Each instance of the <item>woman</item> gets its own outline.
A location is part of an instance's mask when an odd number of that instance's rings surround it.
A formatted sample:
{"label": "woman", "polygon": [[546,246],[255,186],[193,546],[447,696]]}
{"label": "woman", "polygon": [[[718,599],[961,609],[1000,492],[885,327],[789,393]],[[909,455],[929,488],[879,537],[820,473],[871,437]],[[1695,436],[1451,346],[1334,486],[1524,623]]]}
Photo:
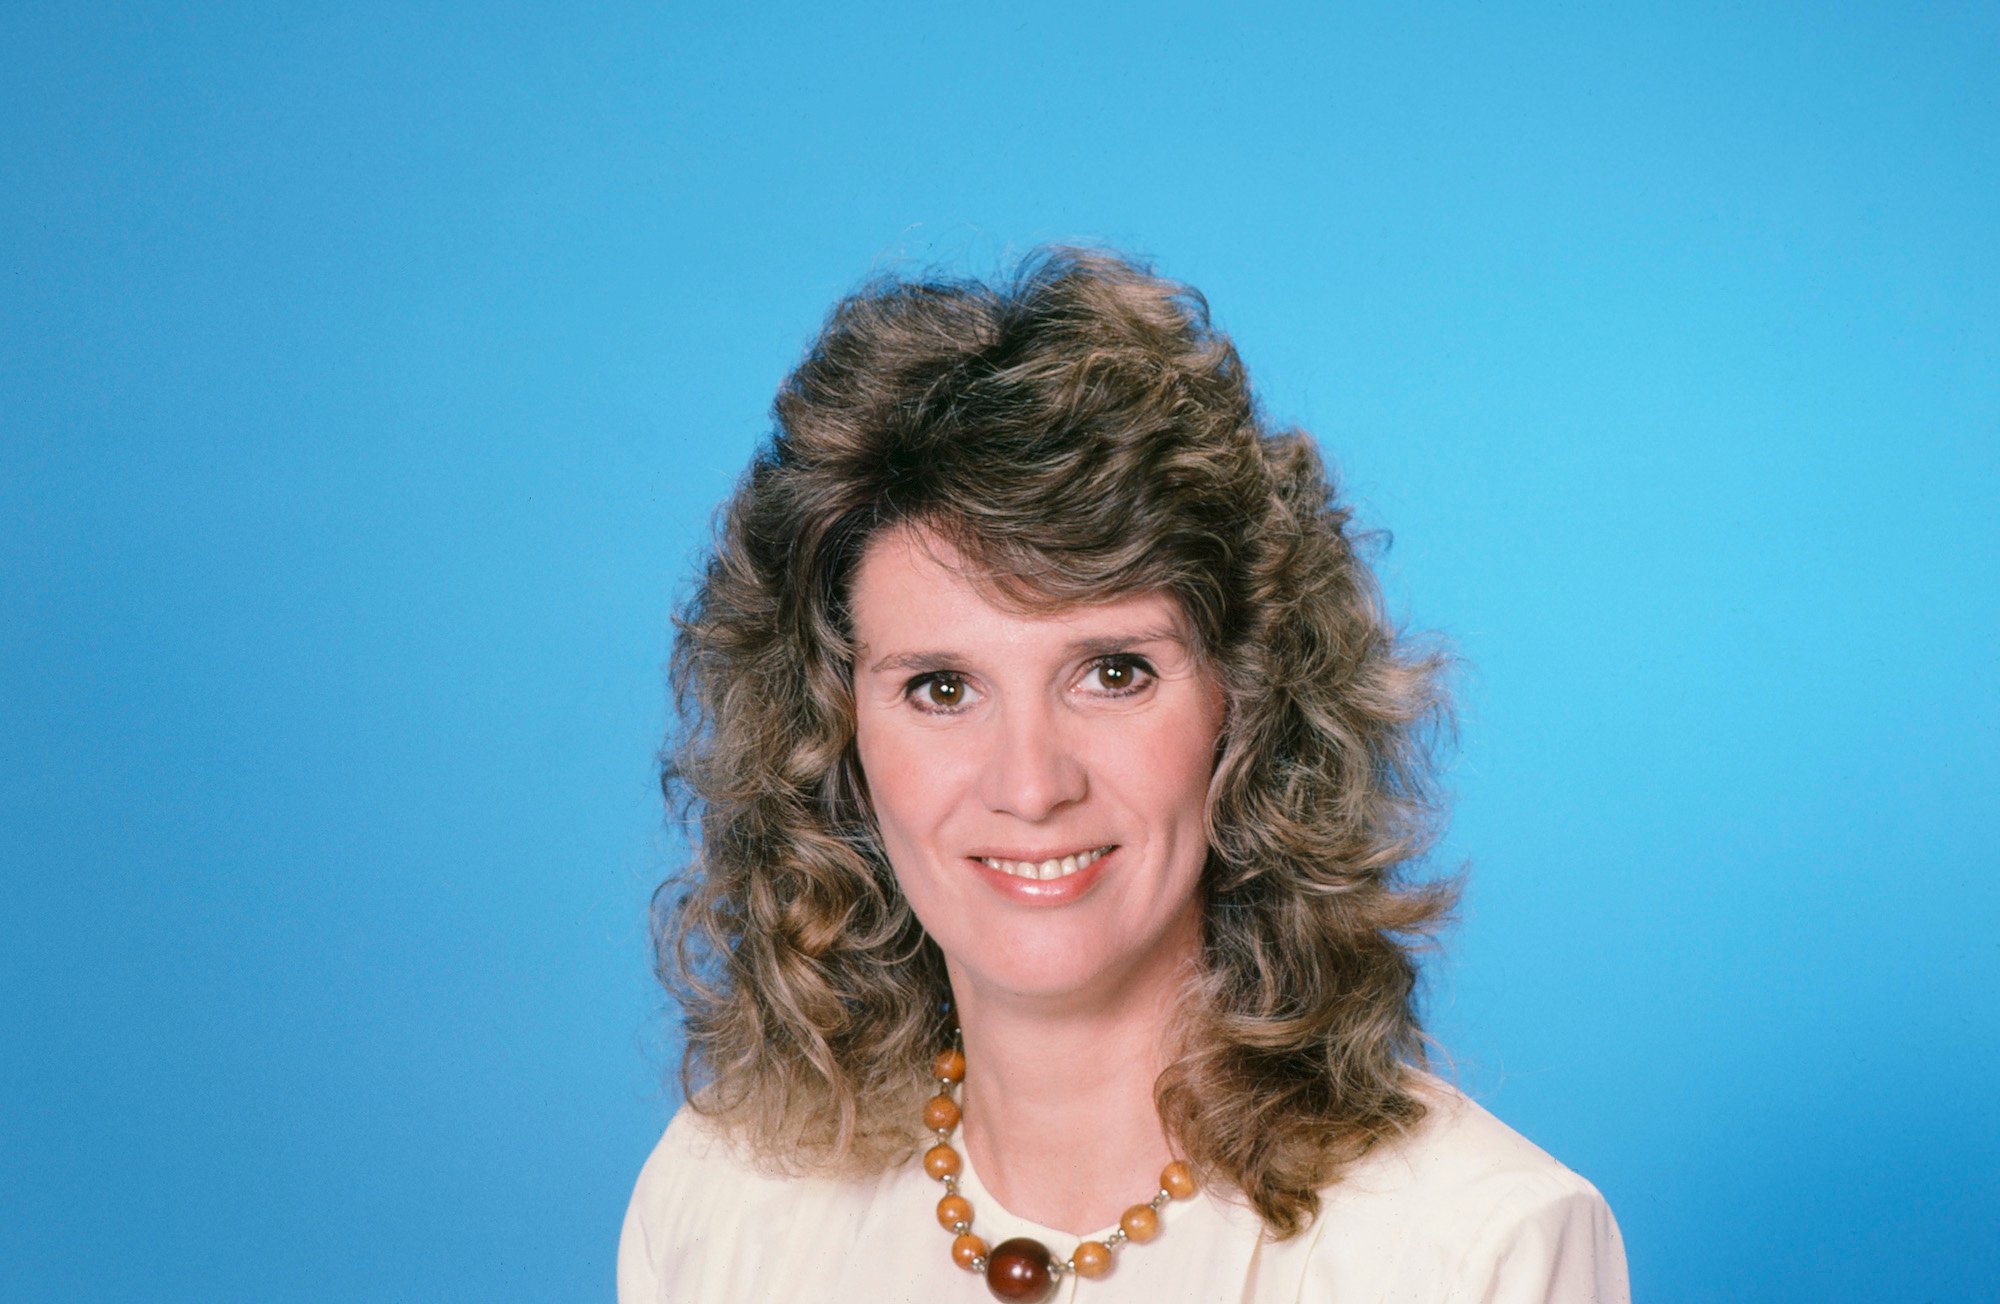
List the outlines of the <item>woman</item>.
{"label": "woman", "polygon": [[682,616],[673,677],[684,726],[669,756],[668,787],[700,821],[694,865],[661,893],[660,969],[686,1015],[685,1107],[641,1173],[620,1244],[620,1298],[639,1301],[960,1299],[1199,1300],[1619,1301],[1627,1298],[1620,1237],[1594,1189],[1422,1069],[1412,953],[1450,909],[1451,886],[1407,880],[1436,823],[1425,738],[1443,712],[1438,656],[1399,643],[1309,438],[1263,424],[1236,353],[1195,294],[1114,255],[1065,248],[1032,258],[1008,284],[884,281],[842,302],[776,400],[776,431],[732,499],[701,587]]}

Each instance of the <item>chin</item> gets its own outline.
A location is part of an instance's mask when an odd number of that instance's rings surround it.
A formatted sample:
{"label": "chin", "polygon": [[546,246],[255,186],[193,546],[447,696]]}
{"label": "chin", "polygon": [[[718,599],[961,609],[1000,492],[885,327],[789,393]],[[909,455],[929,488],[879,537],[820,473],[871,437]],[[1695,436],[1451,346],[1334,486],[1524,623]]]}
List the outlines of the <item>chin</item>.
{"label": "chin", "polygon": [[984,989],[1026,999],[1057,1000],[1108,988],[1129,965],[1119,965],[1113,957],[1091,953],[1050,938],[1045,945],[1008,947],[1004,954],[994,954],[990,948],[982,948],[951,965],[955,981],[964,980]]}

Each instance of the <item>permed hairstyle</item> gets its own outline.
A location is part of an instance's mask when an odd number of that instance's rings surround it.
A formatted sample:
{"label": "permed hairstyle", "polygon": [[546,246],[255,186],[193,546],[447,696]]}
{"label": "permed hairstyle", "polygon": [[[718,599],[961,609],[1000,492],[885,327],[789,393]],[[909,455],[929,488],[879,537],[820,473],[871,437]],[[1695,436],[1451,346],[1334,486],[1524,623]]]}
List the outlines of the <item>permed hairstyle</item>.
{"label": "permed hairstyle", "polygon": [[878,1172],[912,1155],[930,1058],[950,1032],[944,960],[905,902],[872,823],[854,749],[848,588],[860,554],[881,531],[908,524],[948,540],[999,596],[1043,610],[1158,589],[1180,602],[1201,660],[1226,691],[1227,719],[1209,794],[1204,945],[1154,1097],[1169,1136],[1205,1180],[1236,1188],[1280,1238],[1302,1230],[1345,1163],[1423,1116],[1408,1070],[1424,1061],[1413,956],[1449,913],[1453,884],[1405,880],[1439,823],[1429,742],[1445,719],[1441,654],[1400,641],[1310,438],[1265,427],[1238,356],[1196,293],[1114,253],[1060,247],[1035,254],[1006,283],[888,278],[843,299],[775,399],[775,429],[728,503],[699,588],[681,612],[670,674],[681,724],[668,746],[662,786],[696,831],[693,860],[656,898],[658,970],[686,1016],[685,1095],[771,1165],[795,1171]]}

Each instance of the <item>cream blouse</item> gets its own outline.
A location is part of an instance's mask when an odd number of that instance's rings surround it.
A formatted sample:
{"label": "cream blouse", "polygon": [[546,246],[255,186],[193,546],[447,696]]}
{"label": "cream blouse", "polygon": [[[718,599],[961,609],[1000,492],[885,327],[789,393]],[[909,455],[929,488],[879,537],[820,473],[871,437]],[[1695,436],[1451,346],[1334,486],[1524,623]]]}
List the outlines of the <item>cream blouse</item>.
{"label": "cream blouse", "polygon": [[[1324,1192],[1321,1216],[1290,1241],[1272,1241],[1248,1209],[1205,1194],[1164,1206],[1157,1240],[1119,1249],[1112,1273],[1097,1280],[1061,1279],[1052,1304],[1156,1304],[1163,1301],[1242,1304],[1630,1304],[1621,1234],[1595,1188],[1451,1087],[1433,1080],[1424,1086],[1431,1112],[1412,1134],[1367,1155]],[[643,1168],[624,1223],[618,1258],[618,1304],[917,1304],[990,1304],[982,1279],[954,1266],[934,1209],[942,1188],[924,1175],[917,1158],[872,1180],[846,1181],[761,1175],[700,1117],[683,1108]],[[1013,1216],[988,1194],[967,1162],[959,1187],[974,1206],[977,1232],[991,1245],[1014,1236],[1031,1235],[1065,1257],[1081,1238]]]}

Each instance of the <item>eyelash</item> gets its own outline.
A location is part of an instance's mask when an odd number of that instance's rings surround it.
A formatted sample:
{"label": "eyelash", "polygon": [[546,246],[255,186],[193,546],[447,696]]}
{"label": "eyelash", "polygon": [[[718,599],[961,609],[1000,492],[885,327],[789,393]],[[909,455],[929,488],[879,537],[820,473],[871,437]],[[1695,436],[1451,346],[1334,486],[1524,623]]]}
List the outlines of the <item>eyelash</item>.
{"label": "eyelash", "polygon": [[1158,677],[1152,666],[1142,657],[1129,654],[1114,654],[1096,658],[1091,662],[1087,675],[1113,668],[1122,668],[1136,673],[1136,682],[1118,689],[1106,688],[1101,695],[1115,697],[1131,696],[1146,689]]}
{"label": "eyelash", "polygon": [[926,714],[942,716],[957,714],[966,709],[966,705],[948,707],[924,703],[919,696],[931,685],[949,682],[964,686],[965,677],[945,670],[924,673],[910,680],[904,690],[904,696],[914,708]]}
{"label": "eyelash", "polygon": [[[1137,681],[1122,688],[1106,688],[1092,695],[1104,697],[1123,698],[1142,692],[1157,678],[1157,673],[1145,658],[1129,654],[1110,654],[1093,659],[1086,668],[1085,677],[1110,669],[1121,668],[1134,673]],[[941,716],[955,715],[968,709],[969,704],[946,706],[925,703],[920,696],[929,686],[951,682],[963,688],[967,682],[964,676],[951,671],[932,671],[914,677],[905,686],[904,697],[916,709],[926,714]]]}

